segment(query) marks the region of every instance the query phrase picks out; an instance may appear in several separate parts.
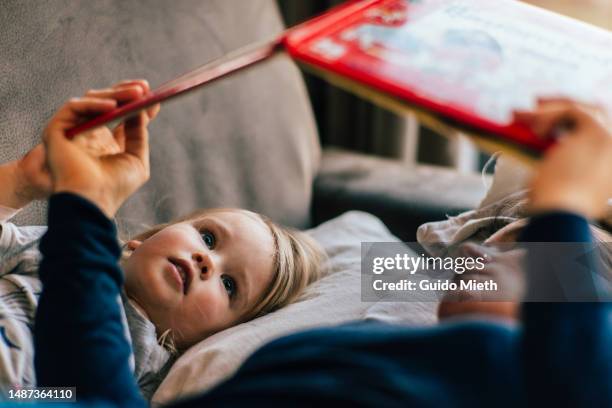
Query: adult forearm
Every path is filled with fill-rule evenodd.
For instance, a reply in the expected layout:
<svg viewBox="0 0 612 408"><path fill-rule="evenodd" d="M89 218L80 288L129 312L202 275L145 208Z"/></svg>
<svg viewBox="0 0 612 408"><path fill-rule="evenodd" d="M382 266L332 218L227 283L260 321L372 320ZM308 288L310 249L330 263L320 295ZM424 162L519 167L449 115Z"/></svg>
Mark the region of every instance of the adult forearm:
<svg viewBox="0 0 612 408"><path fill-rule="evenodd" d="M75 386L78 400L103 400L109 402L131 402L131 406L146 405L141 397L129 366L130 347L124 333L118 296L123 280L122 273L117 263L120 253L114 225L95 205L81 197L71 194L57 194L51 197L49 204L49 229L41 241L40 247L43 257L39 273L43 284L35 325L35 365L39 386Z"/></svg>
<svg viewBox="0 0 612 408"><path fill-rule="evenodd" d="M599 286L598 258L594 252L588 223L584 218L568 213L553 213L534 217L521 238L525 242L531 242L527 258L528 286L527 302L523 306L523 333L522 346L529 398L534 406L547 405L573 406L612 406L612 391L609 386L609 381L612 376L612 360L608 349L612 341L611 308ZM551 302L542 302L550 297Z"/></svg>
<svg viewBox="0 0 612 408"><path fill-rule="evenodd" d="M18 209L23 207L30 203L30 199L20 191L18 163L17 161L10 162L0 165L0 205L8 208Z"/></svg>

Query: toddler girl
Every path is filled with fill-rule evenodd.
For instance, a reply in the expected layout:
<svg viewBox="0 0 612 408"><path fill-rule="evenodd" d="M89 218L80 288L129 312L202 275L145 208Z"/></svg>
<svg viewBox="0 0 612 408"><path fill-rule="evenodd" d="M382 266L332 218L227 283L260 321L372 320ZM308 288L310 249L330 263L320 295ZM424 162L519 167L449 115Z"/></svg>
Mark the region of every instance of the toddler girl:
<svg viewBox="0 0 612 408"><path fill-rule="evenodd" d="M126 335L131 340L135 367L135 377L145 397L150 398L172 362L175 354L217 332L282 307L296 298L305 286L317 278L323 253L318 244L304 233L277 225L262 215L239 209L211 209L199 211L170 223L158 225L126 242L121 262L125 278L121 299ZM0 393L14 386L35 386L33 351L33 332L35 315L41 288L38 272L40 257L37 244L47 227L19 227L7 221L21 208L36 199L45 199L52 191L53 182L45 162L45 148L40 144L20 160L0 166L0 322ZM71 100L53 119L47 131L75 119L82 120L92 113L98 114L140 97L149 90L147 81L123 81L110 89L89 91L85 97ZM74 143L95 157L105 157L130 149L139 150L133 135L146 134L148 122L157 115L157 106L119 126L112 132L107 128L101 128L77 137ZM110 218L117 209L106 206ZM73 180L79 181L75 170Z"/></svg>

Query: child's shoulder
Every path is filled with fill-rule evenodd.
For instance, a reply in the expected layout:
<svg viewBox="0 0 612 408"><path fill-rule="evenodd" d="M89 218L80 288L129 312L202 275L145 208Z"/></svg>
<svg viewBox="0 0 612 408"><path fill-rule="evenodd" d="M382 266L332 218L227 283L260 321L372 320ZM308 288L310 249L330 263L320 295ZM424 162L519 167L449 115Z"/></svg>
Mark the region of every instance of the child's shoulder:
<svg viewBox="0 0 612 408"><path fill-rule="evenodd" d="M8 221L0 221L0 247L4 247L4 245L27 245L33 241L38 241L47 230L47 226L20 226Z"/></svg>
<svg viewBox="0 0 612 408"><path fill-rule="evenodd" d="M9 222L0 222L0 276L10 273L32 273L37 267L40 260L40 253L38 249L38 244L42 236L47 230L47 226L18 226ZM18 267L19 271L15 271Z"/></svg>

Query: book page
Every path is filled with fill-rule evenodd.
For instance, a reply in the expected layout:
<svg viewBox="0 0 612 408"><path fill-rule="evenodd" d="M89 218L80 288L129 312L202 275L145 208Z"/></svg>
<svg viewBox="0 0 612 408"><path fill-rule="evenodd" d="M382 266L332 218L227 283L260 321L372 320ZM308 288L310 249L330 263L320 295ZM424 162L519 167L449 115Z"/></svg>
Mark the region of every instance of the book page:
<svg viewBox="0 0 612 408"><path fill-rule="evenodd" d="M316 41L311 46L311 51L319 53L341 64L344 58L352 69L360 69L402 84L415 93L442 103L447 103L501 124L509 123L513 109L533 109L538 97L566 97L589 103L603 105L612 111L612 101L607 91L612 75L612 34L570 19L512 1L462 0L445 1L435 0L410 1L406 0L395 0L385 2L375 20L376 10L369 10L370 16L350 26Z"/></svg>

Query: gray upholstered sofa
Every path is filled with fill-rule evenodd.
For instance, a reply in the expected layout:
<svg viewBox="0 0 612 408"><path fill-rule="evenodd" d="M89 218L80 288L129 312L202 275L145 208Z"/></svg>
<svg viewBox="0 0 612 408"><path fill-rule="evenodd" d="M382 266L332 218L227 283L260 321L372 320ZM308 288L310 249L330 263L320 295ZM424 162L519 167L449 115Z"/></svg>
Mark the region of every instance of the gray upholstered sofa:
<svg viewBox="0 0 612 408"><path fill-rule="evenodd" d="M199 207L234 206L247 208L264 213L278 221L303 228L350 209L366 210L380 216L402 239L413 240L417 224L476 206L484 191L478 177L460 175L439 168L419 166L406 167L394 162L336 150L321 149L309 100L298 69L286 57L278 59L222 81L165 106L152 128L152 177L148 184L124 206L120 213L120 227L129 234L144 225L164 221ZM282 30L282 22L274 0L97 0L93 1L63 0L32 1L4 0L0 12L0 161L17 158L38 142L42 127L64 100L94 87L104 87L124 78L147 78L154 86L183 72L251 42L273 36ZM39 203L23 211L16 220L21 223L45 223L45 203Z"/></svg>

